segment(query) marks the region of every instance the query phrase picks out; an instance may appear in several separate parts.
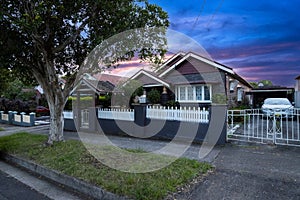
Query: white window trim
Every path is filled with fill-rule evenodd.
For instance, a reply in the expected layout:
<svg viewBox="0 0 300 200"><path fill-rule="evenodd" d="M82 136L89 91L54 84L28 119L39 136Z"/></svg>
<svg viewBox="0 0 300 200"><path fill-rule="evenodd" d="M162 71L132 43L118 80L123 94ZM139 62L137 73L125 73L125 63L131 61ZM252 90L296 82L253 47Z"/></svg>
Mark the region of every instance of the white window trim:
<svg viewBox="0 0 300 200"><path fill-rule="evenodd" d="M177 101L181 103L211 103L212 101L212 85L208 84L199 84L195 85L180 85L176 86L175 90L175 94L176 100ZM192 87L193 89L193 100L180 100L180 88L183 88L181 87L185 88L185 99L188 99L188 87ZM196 88L197 86L201 86L202 88L202 100L196 100ZM204 86L207 86L209 88L210 100L204 100L205 97Z"/></svg>

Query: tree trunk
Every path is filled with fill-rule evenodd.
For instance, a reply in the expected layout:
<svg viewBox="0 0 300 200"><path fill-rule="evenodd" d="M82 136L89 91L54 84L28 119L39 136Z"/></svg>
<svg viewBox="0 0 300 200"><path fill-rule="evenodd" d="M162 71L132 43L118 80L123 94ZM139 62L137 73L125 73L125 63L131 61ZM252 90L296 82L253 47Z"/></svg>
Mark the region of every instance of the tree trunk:
<svg viewBox="0 0 300 200"><path fill-rule="evenodd" d="M50 126L49 135L47 143L50 145L52 145L55 141L59 142L60 141L64 141L63 131L64 127L63 108L65 107L62 105L56 105L51 103L53 102L48 102L50 110ZM61 102L60 104L62 104Z"/></svg>

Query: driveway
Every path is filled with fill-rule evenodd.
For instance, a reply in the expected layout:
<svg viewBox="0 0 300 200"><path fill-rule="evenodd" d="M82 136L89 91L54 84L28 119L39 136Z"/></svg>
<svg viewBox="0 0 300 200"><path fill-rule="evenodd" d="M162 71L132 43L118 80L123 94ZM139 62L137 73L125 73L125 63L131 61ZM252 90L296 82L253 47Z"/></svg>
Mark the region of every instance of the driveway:
<svg viewBox="0 0 300 200"><path fill-rule="evenodd" d="M208 176L201 182L194 185L190 191L175 195L175 199L250 199L279 199L300 199L300 148L290 148L265 145L255 146L239 146L227 144L220 152L216 159L212 162L216 167L215 172Z"/></svg>

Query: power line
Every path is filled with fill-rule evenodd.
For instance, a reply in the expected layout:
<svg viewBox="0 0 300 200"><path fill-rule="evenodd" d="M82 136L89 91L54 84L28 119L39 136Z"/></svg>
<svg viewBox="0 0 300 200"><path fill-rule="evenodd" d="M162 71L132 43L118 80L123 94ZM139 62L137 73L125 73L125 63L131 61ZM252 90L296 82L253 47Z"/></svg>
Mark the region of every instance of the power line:
<svg viewBox="0 0 300 200"><path fill-rule="evenodd" d="M211 22L214 18L215 16L218 12L222 6L224 1L225 0L221 0L219 3L219 4L214 13L209 20L205 27L207 28Z"/></svg>
<svg viewBox="0 0 300 200"><path fill-rule="evenodd" d="M198 22L199 19L203 11L206 4L206 0L203 0L200 10L200 11L192 27L192 31L193 30Z"/></svg>

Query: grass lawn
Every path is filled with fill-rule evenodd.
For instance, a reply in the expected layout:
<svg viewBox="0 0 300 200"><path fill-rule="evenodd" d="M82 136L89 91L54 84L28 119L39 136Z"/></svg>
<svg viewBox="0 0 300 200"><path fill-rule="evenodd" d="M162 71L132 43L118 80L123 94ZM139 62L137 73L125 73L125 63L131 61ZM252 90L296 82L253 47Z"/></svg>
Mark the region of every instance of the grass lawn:
<svg viewBox="0 0 300 200"><path fill-rule="evenodd" d="M0 126L0 131L4 131L5 129L1 127Z"/></svg>
<svg viewBox="0 0 300 200"><path fill-rule="evenodd" d="M199 163L198 161L181 158L177 160L170 165L160 170L147 173L127 173L112 169L102 164L89 153L80 141L72 140L60 143L57 143L50 147L44 147L42 143L46 141L46 136L40 135L34 135L26 133L20 133L12 135L0 137L0 151L6 152L27 159L31 160L44 166L78 178L102 187L108 191L121 195L125 195L135 199L163 199L169 193L176 192L177 188L189 183L195 178L200 176L212 169L212 166L206 163ZM169 157L153 154L153 156L166 157L167 160Z"/></svg>

